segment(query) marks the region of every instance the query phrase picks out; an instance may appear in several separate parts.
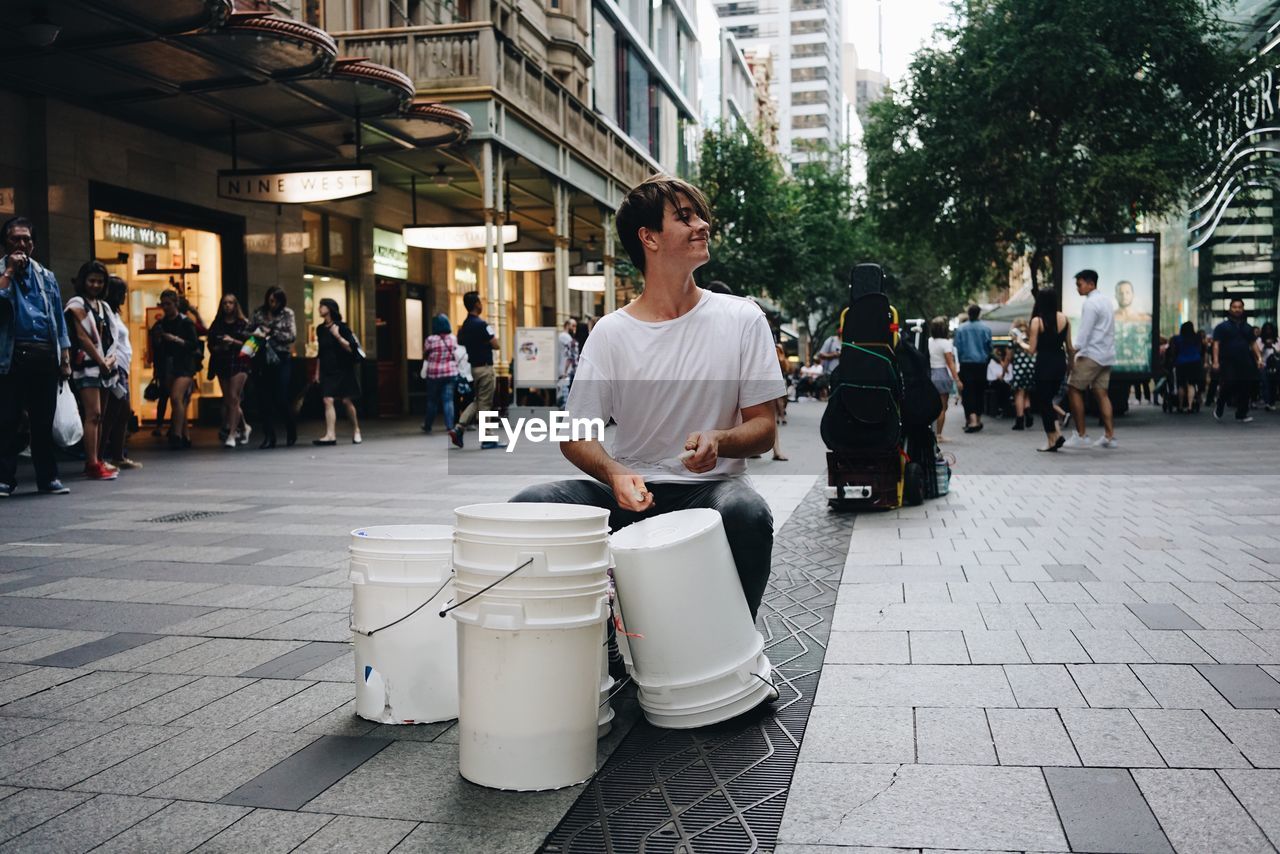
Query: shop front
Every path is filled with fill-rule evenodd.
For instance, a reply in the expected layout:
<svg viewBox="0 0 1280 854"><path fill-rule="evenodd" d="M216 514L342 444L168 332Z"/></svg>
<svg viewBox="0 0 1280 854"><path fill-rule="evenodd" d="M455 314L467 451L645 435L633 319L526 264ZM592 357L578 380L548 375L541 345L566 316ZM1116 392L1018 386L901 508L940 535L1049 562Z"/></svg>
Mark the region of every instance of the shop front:
<svg viewBox="0 0 1280 854"><path fill-rule="evenodd" d="M104 185L90 184L93 256L127 284L129 294L121 310L134 349L129 371L130 393L140 420L155 420L157 403L145 399L144 391L154 376L148 331L163 314L158 301L165 290L174 290L190 304L193 318L207 324L214 319L222 293L234 293L244 303L244 220L239 217ZM221 396L220 388L202 370L196 378L187 415L194 418Z"/></svg>

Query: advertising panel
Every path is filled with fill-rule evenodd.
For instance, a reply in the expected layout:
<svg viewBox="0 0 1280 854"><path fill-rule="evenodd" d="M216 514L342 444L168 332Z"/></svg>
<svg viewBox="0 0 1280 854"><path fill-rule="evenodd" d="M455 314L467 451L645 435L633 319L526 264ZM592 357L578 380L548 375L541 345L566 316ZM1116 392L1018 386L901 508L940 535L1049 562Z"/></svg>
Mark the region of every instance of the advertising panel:
<svg viewBox="0 0 1280 854"><path fill-rule="evenodd" d="M517 327L515 331L514 386L521 388L555 388L557 383L557 372L558 330L553 327Z"/></svg>
<svg viewBox="0 0 1280 854"><path fill-rule="evenodd" d="M1098 291L1110 297L1116 307L1114 316L1115 328L1116 362L1113 369L1116 373L1148 374L1152 371L1154 345L1158 320L1157 311L1159 295L1159 235L1128 234L1096 237L1069 237L1064 240L1058 265L1062 310L1070 320L1074 340L1079 324L1083 300L1075 288L1074 277L1077 272L1090 268L1098 273Z"/></svg>

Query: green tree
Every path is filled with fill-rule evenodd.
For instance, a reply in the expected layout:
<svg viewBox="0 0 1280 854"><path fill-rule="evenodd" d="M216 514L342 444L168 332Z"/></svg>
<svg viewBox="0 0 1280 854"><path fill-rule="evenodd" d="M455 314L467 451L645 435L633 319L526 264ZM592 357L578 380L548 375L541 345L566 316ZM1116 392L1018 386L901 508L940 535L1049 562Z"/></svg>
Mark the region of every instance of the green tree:
<svg viewBox="0 0 1280 854"><path fill-rule="evenodd" d="M903 86L873 107L865 132L869 199L881 239L891 243L924 242L944 264L954 292L969 292L1002 278L1012 257L1029 256L1033 283L1043 280L1060 237L1070 232L1111 232L1131 229L1141 215L1157 216L1181 209L1185 192L1210 154L1208 138L1197 132L1198 113L1241 63L1216 15L1218 0L969 0L955 4L953 22L938 28L938 43L918 52Z"/></svg>

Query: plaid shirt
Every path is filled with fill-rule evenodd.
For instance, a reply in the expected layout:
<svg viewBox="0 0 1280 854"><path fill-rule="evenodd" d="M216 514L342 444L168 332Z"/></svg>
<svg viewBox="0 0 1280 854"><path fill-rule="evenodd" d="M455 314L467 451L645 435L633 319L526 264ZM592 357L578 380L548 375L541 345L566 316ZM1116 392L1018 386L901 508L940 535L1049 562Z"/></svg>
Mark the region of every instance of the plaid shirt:
<svg viewBox="0 0 1280 854"><path fill-rule="evenodd" d="M458 375L458 368L455 353L457 344L453 334L443 335L433 334L427 338L424 347L424 358L427 363L427 378L444 378Z"/></svg>

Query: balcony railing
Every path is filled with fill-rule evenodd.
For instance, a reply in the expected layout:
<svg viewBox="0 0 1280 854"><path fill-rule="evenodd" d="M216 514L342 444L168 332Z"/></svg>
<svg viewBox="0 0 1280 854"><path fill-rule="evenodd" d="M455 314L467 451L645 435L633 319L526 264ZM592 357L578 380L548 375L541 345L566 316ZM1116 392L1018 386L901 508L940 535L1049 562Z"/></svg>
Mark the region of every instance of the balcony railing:
<svg viewBox="0 0 1280 854"><path fill-rule="evenodd" d="M508 105L574 148L586 162L602 167L624 186L633 186L648 177L653 168L622 137L573 97L549 74L500 37L490 22L333 33L342 56L362 56L405 72L415 83L420 95L444 100L462 98L468 90L501 97Z"/></svg>

